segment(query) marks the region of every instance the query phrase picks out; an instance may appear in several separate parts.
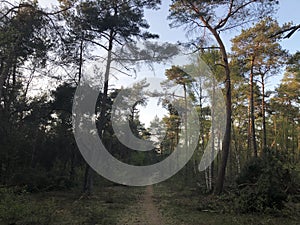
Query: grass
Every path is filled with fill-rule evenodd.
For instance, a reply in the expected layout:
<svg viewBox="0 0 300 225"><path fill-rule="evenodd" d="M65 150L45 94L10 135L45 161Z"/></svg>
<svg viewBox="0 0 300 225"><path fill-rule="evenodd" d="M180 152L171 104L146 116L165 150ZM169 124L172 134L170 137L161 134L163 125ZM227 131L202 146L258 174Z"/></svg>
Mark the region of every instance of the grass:
<svg viewBox="0 0 300 225"><path fill-rule="evenodd" d="M120 186L110 186L112 187L99 188L95 190L94 194L90 197L81 197L80 191L53 192L33 194L25 193L24 192L18 193L12 190L4 189L0 189L0 224L23 225L97 225L113 225L118 224L119 218L128 207L135 204L138 198L144 190L140 188L136 188Z"/></svg>
<svg viewBox="0 0 300 225"><path fill-rule="evenodd" d="M0 188L0 225L108 225L141 224L143 211L138 203L145 190L144 188L117 186L110 185L106 187L96 188L93 195L89 197L82 197L79 190L52 192L46 192L34 194L28 193L21 190L16 190ZM265 214L238 214L233 210L234 200L226 195L218 198L207 195L201 195L199 191L176 184L174 180L171 182L165 182L154 186L155 195L154 201L162 215L166 225L242 225L299 225L300 217L300 205L290 202L286 204L286 209L280 212Z"/></svg>
<svg viewBox="0 0 300 225"><path fill-rule="evenodd" d="M283 225L281 224L290 225L299 225L300 218L299 214L293 215L293 213L300 209L299 205L292 205L293 209L288 208L281 212L277 212L276 214L239 214L232 210L234 203L225 197L217 198L210 196L204 196L195 190L189 189L176 189L173 185L173 188L168 181L155 186L155 201L165 219L165 225L227 225ZM294 208L298 206L298 209Z"/></svg>

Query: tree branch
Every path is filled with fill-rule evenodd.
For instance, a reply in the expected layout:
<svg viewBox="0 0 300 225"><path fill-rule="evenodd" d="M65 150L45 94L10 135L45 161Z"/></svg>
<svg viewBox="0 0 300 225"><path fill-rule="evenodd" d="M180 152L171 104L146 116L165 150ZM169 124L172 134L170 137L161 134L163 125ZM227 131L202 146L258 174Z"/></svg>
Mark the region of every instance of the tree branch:
<svg viewBox="0 0 300 225"><path fill-rule="evenodd" d="M274 38L274 37L278 36L287 32L289 32L286 36L282 37L285 39L290 38L294 33L300 29L300 24L293 26L282 30L278 32L271 36L270 37L270 38Z"/></svg>
<svg viewBox="0 0 300 225"><path fill-rule="evenodd" d="M108 47L105 46L95 41L85 38L83 38L83 40L91 43L101 47L105 49L107 51L109 51Z"/></svg>
<svg viewBox="0 0 300 225"><path fill-rule="evenodd" d="M244 3L246 4L241 5L234 10L232 12L233 6L233 0L231 0L231 1L230 5L231 3L230 9L226 17L222 20L220 22L215 28L215 30L217 30L225 26L229 18L233 16L237 13L243 8L244 8L249 5L252 4L252 3L258 1L256 0L249 0L251 1Z"/></svg>
<svg viewBox="0 0 300 225"><path fill-rule="evenodd" d="M1 20L5 17L12 12L17 9L24 8L29 8L36 9L32 4L26 3L22 3L17 6L15 6L10 3L9 4L13 7L11 8L5 13L0 17L0 21ZM37 10L37 12L41 13L41 14L49 16L54 15L56 15L66 11L72 8L73 7L72 5L70 6L65 8L58 11L52 12L46 12L42 10Z"/></svg>
<svg viewBox="0 0 300 225"><path fill-rule="evenodd" d="M228 20L231 16L233 7L233 0L230 0L230 5L227 16L223 19L221 19L217 26L215 28L216 30L221 28L225 26Z"/></svg>

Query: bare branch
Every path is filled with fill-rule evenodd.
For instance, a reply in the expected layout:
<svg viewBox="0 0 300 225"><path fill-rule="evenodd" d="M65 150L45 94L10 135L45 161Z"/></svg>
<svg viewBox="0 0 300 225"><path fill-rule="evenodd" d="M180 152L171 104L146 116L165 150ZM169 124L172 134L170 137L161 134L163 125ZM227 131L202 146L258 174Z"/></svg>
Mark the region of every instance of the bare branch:
<svg viewBox="0 0 300 225"><path fill-rule="evenodd" d="M228 20L232 15L233 4L233 0L230 0L230 5L227 16L223 19L221 19L221 20L215 28L216 30L221 28L225 26Z"/></svg>
<svg viewBox="0 0 300 225"><path fill-rule="evenodd" d="M99 46L107 51L109 51L108 47L105 46L95 41L85 38L83 38L83 40L89 42L98 46Z"/></svg>
<svg viewBox="0 0 300 225"><path fill-rule="evenodd" d="M17 6L15 6L10 3L9 3L12 7L5 13L0 17L0 21L1 20L6 17L8 17L6 16L15 10L22 8L30 8L35 9L35 8L32 4L26 3L22 3ZM59 11L51 12L46 12L42 10L36 10L40 13L47 16L56 15L61 13L67 11L73 7L72 5L68 7L60 10ZM4 1L7 3L9 2Z"/></svg>
<svg viewBox="0 0 300 225"><path fill-rule="evenodd" d="M297 25L293 26L282 30L277 32L278 33L273 34L275 35L270 36L270 38L274 38L274 37L278 36L287 32L289 32L286 36L282 37L286 39L286 38L290 38L294 33L300 29L300 24Z"/></svg>
<svg viewBox="0 0 300 225"><path fill-rule="evenodd" d="M258 1L256 0L251 0L233 10L233 0L231 0L230 3L229 11L228 12L227 16L218 23L218 25L216 25L214 29L217 30L218 30L224 27L229 19L230 18L240 11L241 9L246 7L254 2ZM246 21L243 23L247 23L251 21ZM228 29L224 29L222 30L226 30ZM230 29L233 27L229 28Z"/></svg>
<svg viewBox="0 0 300 225"><path fill-rule="evenodd" d="M132 77L132 75L121 70L116 68L117 67L111 67L111 69L113 69L127 76ZM115 79L117 79L117 80L119 79L115 76L114 75ZM128 70L131 70L127 68L125 68ZM113 75L113 74L112 73L112 75Z"/></svg>

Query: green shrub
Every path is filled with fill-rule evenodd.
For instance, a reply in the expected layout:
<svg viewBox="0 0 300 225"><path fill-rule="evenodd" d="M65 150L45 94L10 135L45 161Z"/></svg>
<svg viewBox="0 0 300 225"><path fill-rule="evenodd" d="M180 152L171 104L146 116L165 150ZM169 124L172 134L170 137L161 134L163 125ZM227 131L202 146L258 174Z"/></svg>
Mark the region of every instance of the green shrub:
<svg viewBox="0 0 300 225"><path fill-rule="evenodd" d="M17 173L13 176L10 182L10 185L13 186L25 187L27 191L32 193L36 192L47 191L60 191L69 189L74 186L73 182L70 181L69 177L65 176L60 176L56 174L49 172L47 172L41 169L28 169L28 170Z"/></svg>
<svg viewBox="0 0 300 225"><path fill-rule="evenodd" d="M252 159L243 169L240 175L237 180L237 182L239 189L239 195L237 199L237 207L239 211L243 213L252 212L263 212L269 209L282 209L286 200L288 196L286 190L291 181L291 173L275 155L272 151L268 151L261 157Z"/></svg>
<svg viewBox="0 0 300 225"><path fill-rule="evenodd" d="M46 225L50 223L52 218L51 217L55 209L54 201L47 201L42 204L38 204L29 198L29 193L26 192L26 190L18 188L0 188L0 224L11 224L34 225L39 225L41 224Z"/></svg>
<svg viewBox="0 0 300 225"><path fill-rule="evenodd" d="M18 220L24 217L29 211L29 209L24 202L26 201L24 200L22 195L15 195L12 189L7 189L3 188L1 189L0 190L0 222L4 222L9 224Z"/></svg>

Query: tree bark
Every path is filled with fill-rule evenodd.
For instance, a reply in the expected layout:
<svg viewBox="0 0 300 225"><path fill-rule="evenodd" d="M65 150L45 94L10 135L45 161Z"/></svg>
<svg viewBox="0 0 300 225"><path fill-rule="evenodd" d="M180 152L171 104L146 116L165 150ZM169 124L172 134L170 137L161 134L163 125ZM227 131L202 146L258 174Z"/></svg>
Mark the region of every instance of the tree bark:
<svg viewBox="0 0 300 225"><path fill-rule="evenodd" d="M186 151L187 153L188 143L189 145L188 140L188 129L187 125L188 127L187 120L187 90L185 82L183 85L184 93L184 101L185 107L184 111L185 109L184 116L184 126L185 138L184 136L185 142L184 140L185 148L186 160L189 161L188 158L187 160L187 155ZM188 181L189 167L189 162L185 165L185 182L187 185Z"/></svg>
<svg viewBox="0 0 300 225"><path fill-rule="evenodd" d="M86 167L85 172L84 180L83 193L90 195L92 194L93 180L93 171L91 167L86 163Z"/></svg>
<svg viewBox="0 0 300 225"><path fill-rule="evenodd" d="M78 85L80 85L82 77L82 72L83 60L83 56L84 46L83 48L84 41L85 40L81 39L79 51L80 51L79 54L79 61L78 76Z"/></svg>
<svg viewBox="0 0 300 225"><path fill-rule="evenodd" d="M210 186L210 191L212 191L214 187L213 181L214 179L214 167L215 149L215 125L216 127L215 120L215 91L216 81L214 77L213 78L213 84L212 97L212 101L211 118L212 116L211 133L212 133L211 136L212 141L211 152L211 161L209 178Z"/></svg>
<svg viewBox="0 0 300 225"><path fill-rule="evenodd" d="M252 154L251 153L252 145L251 136L252 132L251 123L251 101L250 92L248 95L248 120L247 137L247 150L248 148L247 155L247 160L249 160L250 159Z"/></svg>
<svg viewBox="0 0 300 225"><path fill-rule="evenodd" d="M212 34L214 37L219 46L222 57L223 65L225 72L225 86L226 108L226 125L224 138L222 144L222 155L221 164L219 168L217 181L216 182L216 187L214 193L218 195L222 193L224 185L226 169L230 148L231 136L231 122L232 108L231 110L232 105L231 88L231 84L230 69L229 65L227 52L224 44L217 30L209 24L209 21L204 19L204 17L200 15L199 18L207 28ZM195 11L199 13L198 9Z"/></svg>
<svg viewBox="0 0 300 225"><path fill-rule="evenodd" d="M109 77L111 65L112 57L113 39L114 41L113 31L111 31L110 34L110 38L108 46L107 62L106 63L105 77L103 90L103 94L101 100L101 107L99 121L98 132L100 137L103 138L103 133L106 122L106 113L107 109L106 105L108 97ZM89 167L91 166L87 165L84 182L84 187L83 192L89 194L93 193L92 192L93 187L93 170Z"/></svg>
<svg viewBox="0 0 300 225"><path fill-rule="evenodd" d="M237 165L237 173L240 174L241 172L240 158L240 154L238 142L236 136L236 134L234 126L232 124L232 133L234 142L235 150L235 157Z"/></svg>
<svg viewBox="0 0 300 225"><path fill-rule="evenodd" d="M263 134L262 147L263 151L265 151L267 147L267 138L266 121L266 117L265 113L266 109L265 102L265 84L264 75L261 75L262 92L262 122Z"/></svg>
<svg viewBox="0 0 300 225"><path fill-rule="evenodd" d="M254 105L254 73L253 69L254 63L254 56L251 61L250 81L250 104L251 122L251 138L253 150L254 157L256 157L258 156L257 147L256 139L255 122Z"/></svg>
<svg viewBox="0 0 300 225"><path fill-rule="evenodd" d="M5 82L9 73L11 62L10 56L8 56L8 59L6 63L4 61L1 67L0 82L0 102L1 104L1 100L4 96L3 90L4 88Z"/></svg>
<svg viewBox="0 0 300 225"><path fill-rule="evenodd" d="M212 32L216 39L220 47L221 54L222 54L225 72L225 85L226 107L226 125L224 138L222 144L222 155L221 164L219 168L217 182L216 180L215 194L220 195L223 191L223 190L225 179L226 168L230 149L231 135L231 116L232 112L231 108L232 104L231 99L231 85L230 70L228 60L228 56L224 45L219 35L216 30L213 29Z"/></svg>

